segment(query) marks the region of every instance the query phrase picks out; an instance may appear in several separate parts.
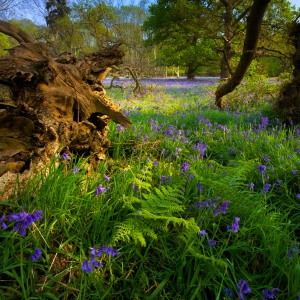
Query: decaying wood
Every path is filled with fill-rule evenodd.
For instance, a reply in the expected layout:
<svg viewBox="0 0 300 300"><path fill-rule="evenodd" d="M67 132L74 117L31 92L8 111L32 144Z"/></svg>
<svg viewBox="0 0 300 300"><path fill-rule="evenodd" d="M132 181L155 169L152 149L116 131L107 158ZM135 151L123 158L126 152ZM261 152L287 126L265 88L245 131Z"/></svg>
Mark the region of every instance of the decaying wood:
<svg viewBox="0 0 300 300"><path fill-rule="evenodd" d="M111 120L126 127L130 126L131 122L107 96L101 82L111 66L121 64L125 53L119 49L120 43L100 52L89 54L79 60L70 54L64 53L54 58L45 44L36 41L21 30L8 23L0 21L0 31L15 38L21 44L9 50L9 54L0 58L0 192L6 189L9 178L16 178L16 173L21 173L20 179L32 169L46 164L54 155L58 155L64 151L70 153L85 153L99 159L103 159L110 143L107 138L108 124Z"/></svg>

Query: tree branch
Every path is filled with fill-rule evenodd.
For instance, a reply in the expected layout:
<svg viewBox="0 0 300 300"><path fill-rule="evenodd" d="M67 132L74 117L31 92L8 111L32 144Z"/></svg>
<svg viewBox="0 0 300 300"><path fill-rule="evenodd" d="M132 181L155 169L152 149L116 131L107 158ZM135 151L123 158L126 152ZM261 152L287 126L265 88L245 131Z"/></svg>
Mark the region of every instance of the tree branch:
<svg viewBox="0 0 300 300"><path fill-rule="evenodd" d="M236 26L241 20L242 19L247 15L250 10L251 10L252 6L250 6L246 8L238 17L235 21L232 26Z"/></svg>
<svg viewBox="0 0 300 300"><path fill-rule="evenodd" d="M29 35L20 29L11 24L7 22L3 21L0 20L0 32L12 37L17 40L20 44L23 43L36 43L38 42Z"/></svg>

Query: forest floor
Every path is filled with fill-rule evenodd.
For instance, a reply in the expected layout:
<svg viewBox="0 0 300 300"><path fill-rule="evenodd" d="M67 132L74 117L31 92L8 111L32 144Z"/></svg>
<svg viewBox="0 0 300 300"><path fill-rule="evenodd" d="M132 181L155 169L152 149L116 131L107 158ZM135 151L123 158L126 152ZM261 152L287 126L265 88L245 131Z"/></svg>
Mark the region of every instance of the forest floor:
<svg viewBox="0 0 300 300"><path fill-rule="evenodd" d="M106 159L96 166L89 163L88 158L64 155L55 157L49 167L35 176L21 192L16 185L17 196L1 204L0 259L0 299L183 299L187 300L238 299L300 299L300 240L299 236L300 204L300 164L299 125L280 123L273 111L272 106L280 85L263 78L248 80L226 98L227 106L223 112L214 107L214 95L218 82L215 78L199 78L195 81L179 79L158 79L145 81L141 93L135 96L128 88L107 90L114 102L119 105L133 123L128 129L110 122L109 138L111 142Z"/></svg>

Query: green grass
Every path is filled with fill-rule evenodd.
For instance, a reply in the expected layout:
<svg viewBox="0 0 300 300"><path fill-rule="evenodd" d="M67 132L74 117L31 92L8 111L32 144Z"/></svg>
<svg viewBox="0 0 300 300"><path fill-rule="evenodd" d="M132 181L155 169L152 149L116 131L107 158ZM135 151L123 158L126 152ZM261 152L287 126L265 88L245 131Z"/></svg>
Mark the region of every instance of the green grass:
<svg viewBox="0 0 300 300"><path fill-rule="evenodd" d="M192 85L183 89L178 85L165 86L151 85L148 92L136 98L127 92L109 91L116 103L120 104L134 124L123 132L116 124L111 123L109 137L111 143L106 160L93 167L86 158L73 156L68 161L56 156L46 168L29 181L24 191L19 191L16 197L0 203L3 215L25 211L31 213L37 210L43 210L43 219L29 226L24 237L13 230L14 224L5 220L9 228L0 231L0 299L222 299L241 299L237 286L241 279L247 280L251 293L244 295L245 299L263 299L262 289L280 288L275 299L296 300L300 294L299 225L300 201L299 178L300 164L299 128L281 124L272 111L272 99L276 97L278 87L264 81L257 83L249 81L227 99L229 104L225 111L215 110L212 96L216 86ZM104 267L94 269L93 273L85 273L81 268L83 262L91 257L90 250L107 244L120 251L118 256L103 254L100 259ZM214 214L218 206L229 199L230 203L225 214ZM32 262L30 256L34 248L40 248L43 253L37 261ZM228 230L227 226L232 225L236 217L240 218L238 233ZM107 190L96 196L95 191L100 184ZM224 287L233 291L233 298L224 294ZM257 168L261 165L266 165L266 172L262 175ZM215 240L216 244L209 248L209 240ZM264 193L265 184L270 184L269 191ZM205 230L208 235L199 235L200 230ZM289 249L295 250L288 259ZM188 168L183 170L183 163L188 163ZM79 167L80 171L73 173L74 167Z"/></svg>

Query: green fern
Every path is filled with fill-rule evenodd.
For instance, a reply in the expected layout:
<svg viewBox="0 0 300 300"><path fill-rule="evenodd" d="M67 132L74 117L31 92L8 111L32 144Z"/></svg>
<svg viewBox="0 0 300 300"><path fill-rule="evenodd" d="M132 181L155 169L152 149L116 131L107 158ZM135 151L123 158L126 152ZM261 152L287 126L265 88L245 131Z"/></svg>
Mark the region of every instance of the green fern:
<svg viewBox="0 0 300 300"><path fill-rule="evenodd" d="M237 164L233 166L224 166L219 164L215 161L210 161L209 164L215 168L215 172L210 177L206 176L201 176L195 173L195 177L202 183L216 190L221 192L225 189L234 188L244 186L246 182L249 175L248 174L252 171L256 164L255 160L248 161L241 161Z"/></svg>
<svg viewBox="0 0 300 300"><path fill-rule="evenodd" d="M192 218L188 220L181 217L179 213L184 212L185 208L182 202L184 198L180 187L161 186L150 190L149 186L152 186L152 178L150 170L151 166L147 166L149 167L135 178L141 178L136 183L141 182L140 187L143 187L140 198L133 196L123 198L124 204L123 206L127 212L127 219L119 223L115 227L115 233L113 239L113 243L120 241L128 241L132 240L136 243L140 243L142 246L146 246L146 237L157 239L157 233L161 231L167 232L172 227L178 227L182 231L186 229L190 230L191 228L194 233L199 233L200 229Z"/></svg>

